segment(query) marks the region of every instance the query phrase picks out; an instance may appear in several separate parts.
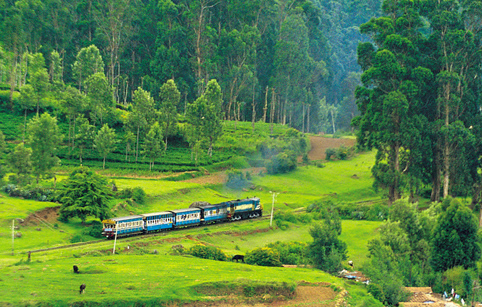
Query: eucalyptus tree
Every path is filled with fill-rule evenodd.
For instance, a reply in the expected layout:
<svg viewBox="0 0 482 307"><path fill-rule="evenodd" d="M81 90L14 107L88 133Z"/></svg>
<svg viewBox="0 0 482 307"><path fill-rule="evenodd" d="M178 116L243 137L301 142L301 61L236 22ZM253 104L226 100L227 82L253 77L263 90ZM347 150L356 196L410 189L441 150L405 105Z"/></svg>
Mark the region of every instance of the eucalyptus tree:
<svg viewBox="0 0 482 307"><path fill-rule="evenodd" d="M187 97L191 99L194 97L195 80L194 67L190 55L194 54L193 47L191 43L192 36L192 32L187 31L187 22L185 15L186 6L181 2L175 3L170 0L160 0L157 5L158 13L162 18L157 23L157 36L155 40L155 55L152 59L150 65L152 76L161 82L164 82L170 79L174 80L179 90Z"/></svg>
<svg viewBox="0 0 482 307"><path fill-rule="evenodd" d="M110 86L114 89L119 88L117 83L120 69L120 57L125 46L129 41L132 30L132 21L134 14L132 0L106 0L97 2L93 15L99 34L102 35L107 43L107 51L109 56L108 71L107 75L108 77ZM118 102L118 97L115 92L112 92L114 100Z"/></svg>
<svg viewBox="0 0 482 307"><path fill-rule="evenodd" d="M67 115L69 127L68 138L71 148L75 148L76 123L76 119L78 115L86 106L86 97L77 89L71 86L68 86L62 94L60 101L60 106L62 111Z"/></svg>
<svg viewBox="0 0 482 307"><path fill-rule="evenodd" d="M221 107L222 103L222 94L221 89L216 80L210 80L207 85L206 92L202 95L194 102L188 106L187 121L191 127L189 131L192 134L200 136L202 138L194 137L191 138L193 145L198 146L202 144L204 139L208 145L208 153L211 157L214 142L222 135L222 111Z"/></svg>
<svg viewBox="0 0 482 307"><path fill-rule="evenodd" d="M160 101L158 105L158 109L160 110L160 114L161 122L163 126L165 143L165 151L167 148L167 141L168 137L172 131L175 126L177 121L178 109L181 94L177 88L176 84L173 79L169 79L166 83L161 86L159 95L160 97Z"/></svg>
<svg viewBox="0 0 482 307"><path fill-rule="evenodd" d="M420 66L420 44L424 41L419 31L422 25L416 2L399 2L388 0L383 3L383 9L386 16L372 19L360 27L362 33L371 35L374 43L361 43L358 48L358 59L361 66L364 71L361 77L363 86L357 88L356 93L357 102L361 115L353 121L359 126L358 141L362 146L375 147L378 151L375 164L372 170L375 178L374 187L388 187L389 199L392 203L401 197L401 192L407 181L413 184L420 184L420 158L423 144L421 132L427 120L422 111L422 107L425 103L422 90L424 85L432 83L433 75L429 69ZM419 175L419 180L405 180L413 175Z"/></svg>
<svg viewBox="0 0 482 307"><path fill-rule="evenodd" d="M41 53L36 53L28 56L30 63L28 67L28 83L32 86L34 99L36 100L36 105L37 115L39 114L39 110L41 101L45 98L49 90L49 76L45 64L45 59Z"/></svg>
<svg viewBox="0 0 482 307"><path fill-rule="evenodd" d="M50 81L54 86L57 90L62 88L64 84L63 79L63 61L60 55L57 51L51 51L50 58L49 75Z"/></svg>
<svg viewBox="0 0 482 307"><path fill-rule="evenodd" d="M102 128L98 132L94 138L94 145L99 153L103 158L103 169L105 169L106 156L115 150L117 141L116 138L115 129L109 128L108 124L104 124Z"/></svg>
<svg viewBox="0 0 482 307"><path fill-rule="evenodd" d="M98 48L94 45L90 45L90 46L82 48L76 55L76 59L73 65L72 70L75 80L77 80L79 90L83 90L84 83L90 76L96 73L104 72L104 63L102 57Z"/></svg>
<svg viewBox="0 0 482 307"><path fill-rule="evenodd" d="M143 153L149 160L149 169L151 170L155 163L155 159L161 156L165 150L165 146L163 140L163 132L158 122L155 122L151 127L149 131L146 136L143 146L144 148Z"/></svg>
<svg viewBox="0 0 482 307"><path fill-rule="evenodd" d="M57 119L48 113L44 113L40 116L37 116L30 120L27 126L28 141L27 144L32 148L32 156L31 154L33 173L36 176L37 184L41 176L55 176L51 169L58 164L60 160L56 155L58 147L62 138L57 123Z"/></svg>
<svg viewBox="0 0 482 307"><path fill-rule="evenodd" d="M32 148L25 147L24 143L19 143L7 156L6 160L10 171L17 175L17 179L18 183L23 184L27 184L31 182L32 164L31 158L32 154ZM2 176L3 179L3 173Z"/></svg>
<svg viewBox="0 0 482 307"><path fill-rule="evenodd" d="M74 132L74 137L73 135L74 140L72 142L79 151L79 157L80 163L82 166L82 162L84 151L87 147L93 148L93 142L95 135L95 127L88 122L90 121L81 114L75 120L75 126L78 128Z"/></svg>
<svg viewBox="0 0 482 307"><path fill-rule="evenodd" d="M241 30L234 29L228 32L225 28L221 31L220 40L218 48L219 57L221 61L220 69L228 103L225 118L229 120L233 118L237 121L241 119L239 113L235 110L239 108L239 96L244 92L251 93L253 87L251 86L255 78L256 48L260 38L259 31L254 27L245 25ZM233 117L231 111L233 110Z"/></svg>
<svg viewBox="0 0 482 307"><path fill-rule="evenodd" d="M139 148L139 144L141 133L143 133L154 119L155 115L154 101L149 92L146 91L139 87L133 94L133 110L128 116L127 120L127 124L134 133L135 131L136 139L136 163L138 159Z"/></svg>
<svg viewBox="0 0 482 307"><path fill-rule="evenodd" d="M462 2L451 0L442 2L431 0L423 1L423 9L433 30L430 37L432 56L435 60L433 67L437 85L436 100L436 106L434 110L434 129L438 132L436 136L433 181L432 200L440 200L439 190L443 191L442 198L451 195L452 181L457 180L458 177L463 176L466 185L473 183L473 176L466 176L477 172L468 170L465 165L469 162L471 149L469 145L474 132L469 128L478 122L480 117L479 103L480 97L479 90L480 84L477 77L480 75L481 69L476 63L481 61L481 53L480 18L482 13L473 0Z"/></svg>
<svg viewBox="0 0 482 307"><path fill-rule="evenodd" d="M0 156L4 156L3 155L5 151L6 147L5 137L2 131L0 129ZM0 182L2 182L2 178L3 178L5 174L5 170L2 163L0 163Z"/></svg>
<svg viewBox="0 0 482 307"><path fill-rule="evenodd" d="M92 121L95 123L99 122L102 126L104 123L104 119L107 115L113 111L114 107L114 101L112 97L112 89L106 77L103 72L98 72L88 77L85 83L86 92L88 100L89 109L91 110L90 116Z"/></svg>

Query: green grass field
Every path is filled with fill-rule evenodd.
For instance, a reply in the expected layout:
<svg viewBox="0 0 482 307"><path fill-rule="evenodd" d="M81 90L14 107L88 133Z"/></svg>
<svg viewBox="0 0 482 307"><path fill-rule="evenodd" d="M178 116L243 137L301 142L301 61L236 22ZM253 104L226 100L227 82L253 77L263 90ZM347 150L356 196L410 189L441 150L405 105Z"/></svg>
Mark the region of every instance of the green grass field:
<svg viewBox="0 0 482 307"><path fill-rule="evenodd" d="M24 218L40 209L60 205L53 203L15 199L0 193L0 305L15 306L42 304L48 306L84 305L107 306L114 299L117 306L132 306L136 302L143 302L149 306L168 305L172 302L187 302L209 300L206 296L196 291L198 287L210 282L235 283L242 279L247 279L253 283L280 282L328 282L342 288L350 288L353 295L366 296L366 289L333 277L317 270L302 268L276 268L256 267L228 262L218 262L183 256L170 256L171 246L181 244L186 248L201 243L221 248L228 256L243 253L275 241L290 241L311 242L309 231L311 224L290 224L286 230L269 227L269 219L236 222L169 232L153 237L140 237L118 240L116 248L117 253L112 256L113 241L99 240L93 245L78 245L65 249L32 253L32 260L27 263L27 252L32 250L69 244L72 237L86 229L77 218L67 223L58 222L49 226L41 223L37 226L21 227L22 237L12 241L11 223L13 219ZM113 177L118 189L142 187L148 196L145 204L128 206L115 212L121 214L150 212L186 208L194 201L220 202L225 200L256 196L261 198L265 215L270 215L272 203L272 192L278 193L274 206L274 227L280 211L299 212L315 201L330 199L339 202L357 202L365 200L380 200L380 195L373 192L370 169L375 153L363 153L347 161L334 161L325 163L325 167L303 166L291 173L283 175L267 175L253 174L252 184L256 188L245 191L230 189L223 185L205 185L197 183L159 179ZM367 258L367 242L376 237L380 222L345 220L342 224L343 230L341 238L348 245L348 258L361 265ZM88 285L84 295L79 297L78 288L81 283ZM112 200L112 208L122 208L123 200ZM74 263L81 268L82 274L76 275L71 272ZM59 175L58 180L65 179L66 175ZM159 254L152 254L155 249Z"/></svg>
<svg viewBox="0 0 482 307"><path fill-rule="evenodd" d="M102 241L94 246L75 247L67 249L32 254L32 261L28 264L26 253L3 257L3 264L0 269L0 302L7 302L15 306L36 301L53 303L59 306L67 305L79 300L78 287L82 282L89 286L82 300L105 303L114 298L122 298L126 303L145 300L158 300L158 302L179 301L194 301L207 299L204 295L194 292L192 288L209 282L236 282L239 278L259 282L298 282L302 280L310 282L329 282L341 287L343 281L317 270L302 268L276 268L256 267L228 262L219 262L194 258L187 256L173 256L168 253L173 245L182 244L185 248L201 243L212 245L221 248L229 255L240 253L277 241L297 241L310 242L309 225L293 225L287 230L269 229L269 221L252 220L247 222L235 223L171 232L155 237L142 237L135 241L129 239L117 240L115 256L110 253L113 247L114 241ZM380 222L344 221L342 239L347 242L349 259L357 259L357 264L366 254L366 242L376 236L376 228ZM73 274L71 268L74 264L79 266L82 274ZM159 254L152 254L152 250L157 250ZM101 255L98 251L108 251ZM253 229L261 231L252 233Z"/></svg>

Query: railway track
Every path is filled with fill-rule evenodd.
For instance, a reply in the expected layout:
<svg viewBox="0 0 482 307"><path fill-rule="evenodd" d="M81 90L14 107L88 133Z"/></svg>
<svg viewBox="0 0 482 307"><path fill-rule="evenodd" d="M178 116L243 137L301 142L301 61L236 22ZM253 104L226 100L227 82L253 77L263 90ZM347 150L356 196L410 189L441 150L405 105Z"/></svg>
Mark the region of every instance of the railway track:
<svg viewBox="0 0 482 307"><path fill-rule="evenodd" d="M98 245L103 243L112 242L105 239L100 239L100 240L85 242L74 243L66 245L59 246L33 250L23 251L19 253L24 254L29 254L34 253L51 251L55 250L73 248L85 246ZM124 242L135 242L148 237L165 236L170 233L183 231L196 228L202 227L206 227L208 225L197 225L199 226L188 227L190 228L173 229L168 231L156 232L146 234L142 234L126 237L120 237L116 239ZM243 220L230 222L218 223L215 225L220 225L234 223L245 223L253 219L247 219ZM270 218L269 214L264 216L256 218L256 220L266 220Z"/></svg>

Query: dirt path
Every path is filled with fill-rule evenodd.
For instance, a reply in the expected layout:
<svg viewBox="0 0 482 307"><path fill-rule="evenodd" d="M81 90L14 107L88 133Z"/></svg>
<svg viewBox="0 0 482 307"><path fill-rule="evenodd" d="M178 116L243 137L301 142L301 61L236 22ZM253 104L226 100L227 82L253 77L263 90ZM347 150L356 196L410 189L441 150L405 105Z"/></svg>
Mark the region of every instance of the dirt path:
<svg viewBox="0 0 482 307"><path fill-rule="evenodd" d="M295 296L291 299L272 300L272 297L268 294L263 296L260 300L266 300L266 302L245 302L236 296L229 296L230 299L224 302L215 300L207 302L188 304L191 307L272 307L284 307L307 306L316 306L329 307L344 306L342 305L345 295L347 294L345 290L339 291L334 291L332 287L328 284L323 283L318 285L300 285L297 287Z"/></svg>
<svg viewBox="0 0 482 307"><path fill-rule="evenodd" d="M308 157L311 161L316 160L322 160L326 158L326 149L331 148L337 148L343 145L347 147L355 146L357 140L353 139L326 138L321 136L310 136L311 149L309 153L308 152Z"/></svg>

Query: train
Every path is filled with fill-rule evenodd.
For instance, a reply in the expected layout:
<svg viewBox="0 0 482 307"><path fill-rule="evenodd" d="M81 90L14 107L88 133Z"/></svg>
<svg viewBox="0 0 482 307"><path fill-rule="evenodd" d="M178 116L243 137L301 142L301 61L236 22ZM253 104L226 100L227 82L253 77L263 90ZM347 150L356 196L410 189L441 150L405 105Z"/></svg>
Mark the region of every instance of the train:
<svg viewBox="0 0 482 307"><path fill-rule="evenodd" d="M263 208L259 198L254 197L250 198L233 200L216 204L202 205L191 205L189 208L127 216L110 218L102 221L103 226L102 235L108 239L112 239L116 237L124 237L183 228L209 224L261 217Z"/></svg>

